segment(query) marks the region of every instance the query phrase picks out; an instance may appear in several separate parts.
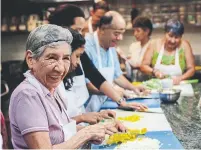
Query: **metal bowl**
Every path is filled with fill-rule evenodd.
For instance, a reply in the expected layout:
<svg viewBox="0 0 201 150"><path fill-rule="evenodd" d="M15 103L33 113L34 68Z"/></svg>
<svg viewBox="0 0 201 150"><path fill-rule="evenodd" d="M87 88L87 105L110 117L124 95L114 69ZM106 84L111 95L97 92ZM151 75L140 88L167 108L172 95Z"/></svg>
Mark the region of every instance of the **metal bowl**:
<svg viewBox="0 0 201 150"><path fill-rule="evenodd" d="M180 96L181 90L177 89L163 89L165 90L161 90L159 93L160 100L165 103L174 103L178 100Z"/></svg>

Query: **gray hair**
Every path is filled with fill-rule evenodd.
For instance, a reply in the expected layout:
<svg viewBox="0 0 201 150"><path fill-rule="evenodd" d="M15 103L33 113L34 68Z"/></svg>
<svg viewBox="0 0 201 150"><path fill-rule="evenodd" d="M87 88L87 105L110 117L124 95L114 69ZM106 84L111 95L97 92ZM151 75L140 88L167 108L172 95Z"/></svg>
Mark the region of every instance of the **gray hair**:
<svg viewBox="0 0 201 150"><path fill-rule="evenodd" d="M66 43L65 41L57 41L59 42L54 42L43 46L37 49L36 51L32 52L32 57L36 59L37 59L42 55L46 48L55 48L60 45ZM69 47L70 51L72 51L70 44Z"/></svg>
<svg viewBox="0 0 201 150"><path fill-rule="evenodd" d="M70 45L73 39L71 32L69 30L59 26L50 24L46 24L38 27L33 30L32 31L29 35L27 39L26 46L26 50L30 50L33 54L33 57L37 58L41 56L45 49L49 47L55 47L63 43L67 43Z"/></svg>
<svg viewBox="0 0 201 150"><path fill-rule="evenodd" d="M170 19L166 22L165 29L166 34L167 32L171 32L175 35L180 36L182 36L184 32L184 27L183 22L182 24L179 20L175 19Z"/></svg>

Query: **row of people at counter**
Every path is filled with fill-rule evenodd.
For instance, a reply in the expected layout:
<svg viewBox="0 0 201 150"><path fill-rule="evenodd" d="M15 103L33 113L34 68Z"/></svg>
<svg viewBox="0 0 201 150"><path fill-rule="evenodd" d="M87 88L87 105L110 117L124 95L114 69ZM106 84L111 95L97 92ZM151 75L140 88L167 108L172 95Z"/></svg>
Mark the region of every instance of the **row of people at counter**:
<svg viewBox="0 0 201 150"><path fill-rule="evenodd" d="M19 86L13 92L10 100L9 113L12 137L12 141L14 148L73 148L87 148L91 143L98 144L104 140L106 134L110 135L116 132L125 132L126 128L118 121L105 125L96 123L105 118L115 118L116 113L110 110L106 110L99 112L101 106L109 97L119 105L131 107L143 111L148 107L139 103L127 103L123 96L117 92L113 86L113 83L124 89L130 90L138 94L147 90L142 86L134 86L124 77L120 67L116 50L118 41L122 40L126 24L124 19L118 12L112 11L106 12L100 19L97 30L92 33L85 34L85 38L77 31L81 32L84 27L81 22L84 21L84 14L78 6L69 6L59 10L50 17L50 24L40 26L35 29L29 34L26 44L26 52L24 64L25 78ZM194 72L194 65L192 51L188 42L181 40L184 28L182 24L176 20L169 20L166 26L165 38L152 42L148 39L150 45L143 59L141 69L145 72L161 78L171 72L175 79L175 83L190 77ZM149 36L151 31L143 26L135 28L145 35ZM172 57L171 62L167 62L163 61L164 54ZM75 14L69 12L77 10ZM134 59L140 58L133 55ZM72 16L70 20L67 16ZM142 17L142 21L147 19ZM154 63L152 57L156 59Z"/></svg>

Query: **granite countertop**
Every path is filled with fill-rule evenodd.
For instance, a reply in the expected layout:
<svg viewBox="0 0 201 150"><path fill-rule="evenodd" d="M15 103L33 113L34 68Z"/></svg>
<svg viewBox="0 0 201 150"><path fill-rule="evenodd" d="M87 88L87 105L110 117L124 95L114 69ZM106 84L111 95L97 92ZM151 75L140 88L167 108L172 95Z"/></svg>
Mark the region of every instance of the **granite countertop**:
<svg viewBox="0 0 201 150"><path fill-rule="evenodd" d="M177 103L173 104L161 104L161 108L162 108L166 116L166 117L172 128L174 133L181 143L185 149L201 149L201 83L193 85L195 96L193 97L180 97Z"/></svg>

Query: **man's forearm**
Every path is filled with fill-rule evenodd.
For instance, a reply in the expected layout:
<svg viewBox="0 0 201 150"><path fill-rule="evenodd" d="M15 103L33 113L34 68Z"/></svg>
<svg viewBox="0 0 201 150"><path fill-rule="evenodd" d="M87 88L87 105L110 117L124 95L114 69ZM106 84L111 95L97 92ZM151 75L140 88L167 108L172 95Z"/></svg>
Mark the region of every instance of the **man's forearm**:
<svg viewBox="0 0 201 150"><path fill-rule="evenodd" d="M121 76L116 79L115 78L115 83L121 87L125 89L132 90L133 90L134 86L122 75Z"/></svg>
<svg viewBox="0 0 201 150"><path fill-rule="evenodd" d="M91 94L102 95L104 94L99 90L90 82L91 83L87 83L87 86L88 90Z"/></svg>
<svg viewBox="0 0 201 150"><path fill-rule="evenodd" d="M118 101L122 98L118 93L118 92L115 91L113 87L109 82L105 81L100 87L100 91L104 93L106 95L113 100L117 102Z"/></svg>

